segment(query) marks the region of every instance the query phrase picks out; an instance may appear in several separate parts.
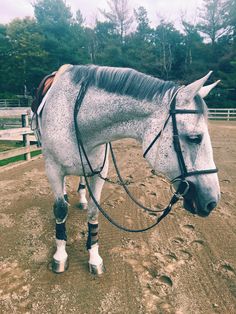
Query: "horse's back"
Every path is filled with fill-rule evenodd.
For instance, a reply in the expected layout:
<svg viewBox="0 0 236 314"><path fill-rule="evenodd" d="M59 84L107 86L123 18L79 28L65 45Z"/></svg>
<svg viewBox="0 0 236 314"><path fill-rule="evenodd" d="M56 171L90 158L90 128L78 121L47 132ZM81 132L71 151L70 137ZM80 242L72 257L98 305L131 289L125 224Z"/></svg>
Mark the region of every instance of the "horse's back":
<svg viewBox="0 0 236 314"><path fill-rule="evenodd" d="M71 81L70 72L65 72L57 78L57 80L50 89L45 106L42 113L42 144L44 155L48 158L53 157L55 160L55 154L57 159L62 165L71 164L71 156L77 155L78 151L76 140L73 117L74 107L78 91Z"/></svg>

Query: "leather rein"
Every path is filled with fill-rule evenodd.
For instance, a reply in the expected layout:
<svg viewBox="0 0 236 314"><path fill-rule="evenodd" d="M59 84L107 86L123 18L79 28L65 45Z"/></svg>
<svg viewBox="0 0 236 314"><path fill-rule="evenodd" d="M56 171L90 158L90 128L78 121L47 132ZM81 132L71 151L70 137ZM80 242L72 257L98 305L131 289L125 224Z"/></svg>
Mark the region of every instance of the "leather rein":
<svg viewBox="0 0 236 314"><path fill-rule="evenodd" d="M180 182L176 191L173 195L167 207L162 210L156 210L145 207L132 196L125 183L119 171L111 143L109 143L112 158L120 183L123 187L128 195L132 200L136 204L143 209L150 212L163 212L152 225L142 229L131 229L124 226L113 220L105 210L101 206L96 199L92 191L88 178L97 174L102 179L109 182L108 178L103 178L101 174L105 164L107 156L108 144L107 142L106 144L104 160L101 168L97 172L93 169L88 157L82 141L82 136L78 127L77 118L81 105L89 85L88 81L84 80L81 83L81 87L75 103L74 116L74 122L77 141L83 174L89 194L98 209L109 222L121 230L134 233L140 233L151 229L160 223L163 218L168 215L172 208L172 206L185 196L189 189L189 182L184 178L191 176L205 174L209 174L218 172L218 168L204 170L188 171L186 166L181 148L178 129L177 127L176 114L198 114L203 113L198 110L176 109L176 95L180 89L177 90L170 102L170 107L169 114L162 129L155 137L145 151L143 155L144 158L161 135L169 121L172 117L173 133L173 138L174 148L176 153L181 174L172 180L171 183L178 181ZM83 159L83 155L90 169L91 174L87 175Z"/></svg>

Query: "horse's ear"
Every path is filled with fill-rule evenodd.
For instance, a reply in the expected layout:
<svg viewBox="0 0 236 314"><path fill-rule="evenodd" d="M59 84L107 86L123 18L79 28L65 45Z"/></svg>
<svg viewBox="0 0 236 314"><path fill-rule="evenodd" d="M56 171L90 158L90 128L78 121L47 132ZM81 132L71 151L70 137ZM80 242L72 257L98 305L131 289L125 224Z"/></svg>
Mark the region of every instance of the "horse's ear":
<svg viewBox="0 0 236 314"><path fill-rule="evenodd" d="M181 99L182 97L187 100L192 100L197 94L203 86L204 84L208 79L212 73L212 71L210 71L207 75L200 79L188 85L181 89L179 93L181 95Z"/></svg>
<svg viewBox="0 0 236 314"><path fill-rule="evenodd" d="M200 89L198 93L199 93L199 95L203 98L205 98L209 93L220 81L221 80L216 81L215 83L205 86L204 86Z"/></svg>

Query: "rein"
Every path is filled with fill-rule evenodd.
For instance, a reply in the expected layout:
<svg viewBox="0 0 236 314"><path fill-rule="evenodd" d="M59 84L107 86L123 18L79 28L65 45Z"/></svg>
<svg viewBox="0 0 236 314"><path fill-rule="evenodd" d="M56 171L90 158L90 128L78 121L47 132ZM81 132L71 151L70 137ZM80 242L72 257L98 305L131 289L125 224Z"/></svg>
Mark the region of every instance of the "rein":
<svg viewBox="0 0 236 314"><path fill-rule="evenodd" d="M82 161L82 165L83 173L88 190L91 197L93 201L99 210L106 219L113 225L121 230L132 233L139 233L147 231L151 229L160 223L163 218L168 215L171 210L173 205L182 197L181 191L179 185L178 191L180 192L176 192L172 197L168 206L164 209L162 214L161 216L157 218L156 222L149 226L145 228L141 229L130 229L118 223L110 217L107 213L100 205L97 201L91 189L88 181L88 177L86 174L83 162ZM80 158L82 158L82 153L80 145L79 144Z"/></svg>
<svg viewBox="0 0 236 314"><path fill-rule="evenodd" d="M86 161L90 169L91 173L90 175L87 175L84 170L83 176L91 177L97 175L103 180L109 183L118 184L122 186L132 201L141 208L149 212L156 213L160 212L164 212L164 209L158 210L160 209L152 209L145 206L136 200L131 193L127 187L128 184L123 179L118 168L114 152L111 143L109 143L113 163L119 180L115 182L107 178L104 178L101 174L102 171L104 167L107 156L108 147L108 143L106 143L104 158L104 160L101 168L97 171L94 170L90 162L83 144L82 137L82 136L78 127L77 122L77 116L81 105L85 95L88 87L88 83L84 80L81 84L81 88L76 100L75 108L74 113L74 122L76 131L77 141L79 145L81 148L81 152L80 157L82 165L83 163L82 155L84 155Z"/></svg>
<svg viewBox="0 0 236 314"><path fill-rule="evenodd" d="M127 194L134 203L144 210L149 212L156 213L165 211L165 209L160 210L156 209L151 209L146 207L135 199L129 190L126 183L124 181L121 175L117 165L115 155L113 150L112 145L113 144L109 143L112 159L117 175L119 179L119 181L123 187Z"/></svg>
<svg viewBox="0 0 236 314"><path fill-rule="evenodd" d="M89 84L88 81L84 80L85 81L82 81L80 90L76 100L74 112L74 122L76 134L77 142L80 149L80 146L83 153L87 163L90 169L91 173L89 176L100 175L105 165L107 154L108 144L106 143L105 149L105 153L103 163L100 169L98 170L94 170L89 160L82 141L82 137L80 131L78 127L77 120L77 116L83 100L85 96ZM81 162L83 165L83 161L81 153L80 156Z"/></svg>

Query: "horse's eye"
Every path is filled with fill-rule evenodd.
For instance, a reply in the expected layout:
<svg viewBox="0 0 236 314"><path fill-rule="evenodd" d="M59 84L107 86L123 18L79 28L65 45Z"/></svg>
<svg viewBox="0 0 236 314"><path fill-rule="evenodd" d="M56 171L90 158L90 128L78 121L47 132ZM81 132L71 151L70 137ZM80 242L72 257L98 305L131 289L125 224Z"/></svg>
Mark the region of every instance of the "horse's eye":
<svg viewBox="0 0 236 314"><path fill-rule="evenodd" d="M186 136L187 142L189 142L191 144L200 144L202 141L203 136L200 134L196 135L190 135Z"/></svg>

